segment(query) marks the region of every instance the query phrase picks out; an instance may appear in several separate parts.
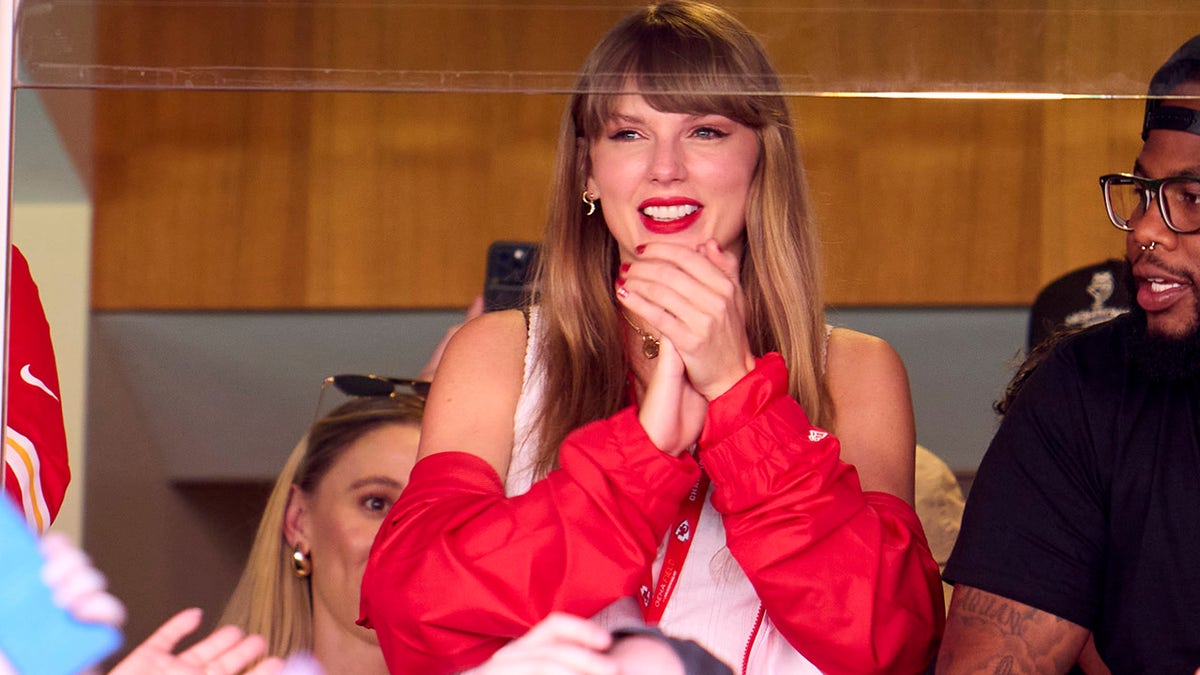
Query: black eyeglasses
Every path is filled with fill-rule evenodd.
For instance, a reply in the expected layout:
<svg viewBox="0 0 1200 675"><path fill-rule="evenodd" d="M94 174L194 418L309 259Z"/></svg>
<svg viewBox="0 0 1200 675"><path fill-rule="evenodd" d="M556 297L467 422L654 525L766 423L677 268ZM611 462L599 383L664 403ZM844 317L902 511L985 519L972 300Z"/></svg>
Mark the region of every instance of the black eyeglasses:
<svg viewBox="0 0 1200 675"><path fill-rule="evenodd" d="M1182 235L1200 231L1200 177L1188 176L1172 176L1160 179L1151 179L1128 174L1107 174L1099 178L1109 217L1114 226L1125 231L1133 231L1131 221L1146 214L1151 201L1157 200L1161 217L1169 229Z"/></svg>
<svg viewBox="0 0 1200 675"><path fill-rule="evenodd" d="M429 381L364 374L336 374L323 379L314 420L320 417L321 407L326 388L331 384L345 395L357 397L393 397L402 390L407 389L423 399L428 395L431 385Z"/></svg>

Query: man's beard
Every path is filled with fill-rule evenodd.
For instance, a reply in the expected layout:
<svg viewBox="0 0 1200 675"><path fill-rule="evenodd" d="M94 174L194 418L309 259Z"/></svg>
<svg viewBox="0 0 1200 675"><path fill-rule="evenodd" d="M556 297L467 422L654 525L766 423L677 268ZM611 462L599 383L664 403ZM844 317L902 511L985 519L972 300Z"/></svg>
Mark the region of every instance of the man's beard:
<svg viewBox="0 0 1200 675"><path fill-rule="evenodd" d="M1136 369L1152 380L1166 381L1192 378L1200 376L1200 320L1195 320L1183 335L1173 336L1151 333L1148 329L1146 313L1136 301L1137 294L1136 281L1130 273L1128 283L1130 287L1130 297L1134 298L1130 312L1135 319L1132 323L1131 358ZM1191 301L1200 318L1200 290L1193 284Z"/></svg>

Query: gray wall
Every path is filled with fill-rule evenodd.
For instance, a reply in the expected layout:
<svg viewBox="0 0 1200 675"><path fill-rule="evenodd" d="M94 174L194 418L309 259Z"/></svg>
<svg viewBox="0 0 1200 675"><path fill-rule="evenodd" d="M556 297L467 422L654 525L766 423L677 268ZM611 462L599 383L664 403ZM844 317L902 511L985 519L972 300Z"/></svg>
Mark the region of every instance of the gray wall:
<svg viewBox="0 0 1200 675"><path fill-rule="evenodd" d="M322 377L339 372L363 372L403 376L415 375L444 330L461 319L460 312L406 312L250 313L95 313L91 327L93 370L89 423L99 431L108 425L139 425L161 453L168 475L177 480L230 480L273 477L295 440L313 419ZM1004 386L1024 342L1026 309L954 309L847 309L830 311L829 322L881 336L894 346L907 364L912 388L919 440L958 470L975 467L995 427L990 405ZM117 398L126 398L138 418L114 420L109 408Z"/></svg>
<svg viewBox="0 0 1200 675"><path fill-rule="evenodd" d="M319 313L94 313L92 327L93 370L89 424L98 430L110 424L139 425L160 450L167 473L176 480L230 480L274 477L297 439L313 420L323 377L342 372L403 376L415 376L446 328L462 320L461 312L414 311L386 313L335 312ZM137 412L137 420L113 420L107 411L114 398L126 398ZM102 380L95 375L102 369L109 374Z"/></svg>
<svg viewBox="0 0 1200 675"><path fill-rule="evenodd" d="M898 351L907 368L912 391L918 441L945 460L956 471L973 470L978 464L999 421L990 406L1003 390L1024 352L1028 308L859 309L830 311L828 320L833 323L883 337Z"/></svg>

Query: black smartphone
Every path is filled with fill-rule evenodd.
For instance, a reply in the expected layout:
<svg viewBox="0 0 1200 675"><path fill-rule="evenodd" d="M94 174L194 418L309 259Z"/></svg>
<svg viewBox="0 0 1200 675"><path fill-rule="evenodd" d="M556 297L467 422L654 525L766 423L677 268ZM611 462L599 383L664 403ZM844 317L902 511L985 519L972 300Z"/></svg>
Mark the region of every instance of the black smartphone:
<svg viewBox="0 0 1200 675"><path fill-rule="evenodd" d="M486 277L483 296L485 312L506 309L521 308L531 303L536 293L533 283L539 247L537 243L516 241L496 241L489 246L486 264Z"/></svg>

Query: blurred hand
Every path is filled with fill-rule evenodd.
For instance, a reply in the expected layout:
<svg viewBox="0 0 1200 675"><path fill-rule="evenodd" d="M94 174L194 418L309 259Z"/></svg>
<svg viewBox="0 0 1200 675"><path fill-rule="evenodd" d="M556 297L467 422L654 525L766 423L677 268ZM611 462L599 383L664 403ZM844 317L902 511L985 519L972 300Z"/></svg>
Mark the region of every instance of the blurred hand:
<svg viewBox="0 0 1200 675"><path fill-rule="evenodd" d="M42 569L42 579L51 590L54 603L69 612L76 620L87 623L105 624L119 628L125 623L126 613L122 603L106 591L106 579L94 566L90 558L66 537L50 531L39 542L39 548L45 559Z"/></svg>
<svg viewBox="0 0 1200 675"><path fill-rule="evenodd" d="M463 324L483 314L484 308L484 300L482 295L477 295L467 309L463 323L454 325L449 328L435 347L427 363L423 366L416 379L421 380L432 381L447 344L456 332L461 328Z"/></svg>
<svg viewBox="0 0 1200 675"><path fill-rule="evenodd" d="M267 647L265 639L257 635L247 635L236 626L225 626L214 631L210 635L179 654L173 653L180 641L199 627L202 613L197 607L181 611L167 621L114 668L109 675L219 675L240 673L264 653ZM246 673L249 675L279 675L284 664L279 658L267 658Z"/></svg>
<svg viewBox="0 0 1200 675"><path fill-rule="evenodd" d="M552 613L522 636L499 650L485 663L464 673L463 675L617 675L619 671L615 661L603 653L611 644L611 636L608 631L585 619L562 613Z"/></svg>

